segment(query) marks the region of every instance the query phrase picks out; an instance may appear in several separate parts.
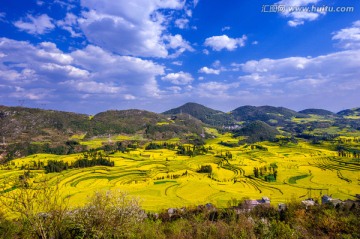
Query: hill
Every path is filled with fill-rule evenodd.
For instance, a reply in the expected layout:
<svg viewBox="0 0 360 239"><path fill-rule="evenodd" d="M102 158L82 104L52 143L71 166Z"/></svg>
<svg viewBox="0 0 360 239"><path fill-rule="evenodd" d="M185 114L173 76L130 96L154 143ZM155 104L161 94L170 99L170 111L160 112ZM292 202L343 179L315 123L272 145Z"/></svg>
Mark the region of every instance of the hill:
<svg viewBox="0 0 360 239"><path fill-rule="evenodd" d="M234 119L230 115L223 112L206 107L200 104L194 103L187 103L179 107L163 112L163 114L167 115L188 114L195 118L200 120L206 124L213 126L217 126L230 125L234 123Z"/></svg>
<svg viewBox="0 0 360 239"><path fill-rule="evenodd" d="M360 116L360 108L355 108L353 109L349 109L343 110L337 113L337 115L345 117L343 116Z"/></svg>
<svg viewBox="0 0 360 239"><path fill-rule="evenodd" d="M190 118L185 115L171 119L164 115L142 110L130 109L132 110L123 110L119 111L113 110L100 113L94 116L92 120L92 135L115 134L133 134L137 133L145 135L144 137L155 139L168 139L174 137L183 137L184 135L194 133L199 135L202 131L202 122L196 119Z"/></svg>
<svg viewBox="0 0 360 239"><path fill-rule="evenodd" d="M234 132L234 136L236 137L241 136L247 136L246 142L251 143L262 141L271 141L275 139L276 135L280 134L278 130L276 128L272 127L264 122L257 120L246 125L242 128Z"/></svg>
<svg viewBox="0 0 360 239"><path fill-rule="evenodd" d="M21 107L12 107L0 106L0 128L1 126L0 138L8 143L39 142L48 142L52 143L59 142L64 142L68 140L74 135L87 135L84 137L102 136L110 134L133 134L137 133L142 134L146 137L161 139L167 139L173 137L180 137L192 133L201 134L202 130L202 122L185 116L172 120L164 115L141 110L111 110L97 114L93 117L84 114L80 114L58 111L37 109Z"/></svg>
<svg viewBox="0 0 360 239"><path fill-rule="evenodd" d="M231 114L235 120L240 121L253 121L258 120L272 124L279 124L294 117L301 118L305 118L309 117L309 116L297 112L283 107L263 106L255 107L257 106L242 106L231 111Z"/></svg>
<svg viewBox="0 0 360 239"><path fill-rule="evenodd" d="M314 115L325 116L332 116L336 115L332 112L327 110L319 109L314 109L310 108L312 109L306 109L298 112L298 113L303 114L310 115L310 114Z"/></svg>
<svg viewBox="0 0 360 239"><path fill-rule="evenodd" d="M12 107L0 106L0 125L1 129L0 136L5 138L6 142L46 141L50 142L66 140L72 135L86 132L90 127L89 115L66 112L20 107Z"/></svg>

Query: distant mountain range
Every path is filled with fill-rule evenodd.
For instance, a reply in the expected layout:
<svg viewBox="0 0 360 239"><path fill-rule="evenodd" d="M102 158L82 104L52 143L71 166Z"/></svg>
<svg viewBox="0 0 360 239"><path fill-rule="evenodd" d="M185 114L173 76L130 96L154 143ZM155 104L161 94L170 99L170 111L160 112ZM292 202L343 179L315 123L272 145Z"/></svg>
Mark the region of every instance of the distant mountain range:
<svg viewBox="0 0 360 239"><path fill-rule="evenodd" d="M360 116L360 108L350 109L341 111L338 113L334 113L330 111L321 109L306 109L298 112L284 107L262 106L241 106L227 113L209 108L200 104L194 103L187 103L179 107L164 112L161 114L188 114L200 120L205 123L213 126L226 125L241 121L251 121L260 120L265 122L268 121L285 121L295 117L296 118L308 118L312 115L335 117L356 116Z"/></svg>
<svg viewBox="0 0 360 239"><path fill-rule="evenodd" d="M255 121L261 121L273 127L282 127L290 132L296 131L299 127L292 119L296 118L301 119L305 119L315 115L333 121L322 123L320 127L326 127L323 125L335 124L340 127L346 127L349 125L354 128L358 127L358 117L360 117L360 108L344 110L336 114L327 110L317 109L307 109L297 112L293 110L282 107L262 106L257 107L253 106L242 106L227 113L209 108L200 104L194 103L187 103L179 107L164 112L160 114L142 110L111 110L99 113L93 116L81 114L50 110L35 109L33 108L0 106L0 141L15 142L33 141L37 142L57 142L66 140L73 135L78 134L86 135L86 137L101 136L112 134L140 134L149 139L167 139L175 137L183 137L192 133L200 135L203 131L203 126L209 126L221 129L232 128L229 126L239 127Z"/></svg>

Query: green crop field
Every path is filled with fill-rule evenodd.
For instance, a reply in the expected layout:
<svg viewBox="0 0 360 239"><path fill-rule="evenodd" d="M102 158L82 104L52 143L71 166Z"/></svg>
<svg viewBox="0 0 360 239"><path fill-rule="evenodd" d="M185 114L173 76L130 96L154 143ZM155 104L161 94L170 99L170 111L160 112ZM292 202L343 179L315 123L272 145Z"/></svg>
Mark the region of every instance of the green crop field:
<svg viewBox="0 0 360 239"><path fill-rule="evenodd" d="M287 201L294 197L300 201L309 197L318 198L325 193L340 199L347 199L360 192L360 159L348 157L339 157L337 152L325 145L316 145L304 142L282 146L276 143L266 142L256 143L260 148L249 145L231 147L223 146L220 142L233 143L239 141L228 134L222 135L218 134L217 138L207 140L205 147L210 149L206 154L193 157L178 155L175 150L161 149L146 151L144 147L124 152L117 152L109 155L110 159L116 163L114 167L97 166L86 168L65 170L59 173L51 173L45 174L44 170L31 170L31 181L36 184L43 178L47 178L50 185L60 184L62 192L69 200L71 206L76 206L85 203L88 196L97 190L120 189L140 198L144 209L151 211L172 207L180 207L208 203L212 203L220 207L226 207L228 202L233 199L269 197L274 204ZM16 189L7 183L8 179L18 177L24 173L24 168L30 167L35 163L44 162L45 166L48 160L60 160L70 163L81 157L81 153L63 156L47 154L37 154L13 160L6 165L1 166L0 175L0 180L4 186L4 193ZM260 178L254 177L254 168L267 167L277 164L277 176L276 181L268 182ZM80 142L94 147L108 140L104 138ZM198 172L201 167L206 165L212 168L211 173ZM115 139L128 139L128 136L111 136ZM224 159L225 153L232 153L232 158ZM172 143L178 141L174 139Z"/></svg>

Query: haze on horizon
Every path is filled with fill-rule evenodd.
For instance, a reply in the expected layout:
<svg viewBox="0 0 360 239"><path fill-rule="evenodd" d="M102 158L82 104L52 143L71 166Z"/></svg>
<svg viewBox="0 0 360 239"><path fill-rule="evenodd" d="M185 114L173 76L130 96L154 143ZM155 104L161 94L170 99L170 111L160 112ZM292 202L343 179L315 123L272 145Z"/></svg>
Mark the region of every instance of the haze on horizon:
<svg viewBox="0 0 360 239"><path fill-rule="evenodd" d="M336 12L322 11L268 11L276 3L288 7L299 5L298 0L264 1L241 1L167 0L128 1L92 0L58 0L52 1L32 0L26 1L15 0L4 2L0 8L0 105L34 107L92 114L111 109L143 109L155 112L162 112L189 102L194 102L226 112L244 105L262 105L283 106L297 111L309 108L323 108L334 112L359 106L360 72L360 2L353 0L348 1L308 0L301 1L301 7L351 7L351 11Z"/></svg>

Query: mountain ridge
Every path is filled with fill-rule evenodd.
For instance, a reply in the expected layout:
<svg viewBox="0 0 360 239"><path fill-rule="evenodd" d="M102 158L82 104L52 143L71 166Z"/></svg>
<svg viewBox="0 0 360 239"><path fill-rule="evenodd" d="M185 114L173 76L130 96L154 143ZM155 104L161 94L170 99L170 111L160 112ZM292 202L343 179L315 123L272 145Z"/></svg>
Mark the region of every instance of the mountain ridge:
<svg viewBox="0 0 360 239"><path fill-rule="evenodd" d="M357 123L360 112L360 108L355 108L341 111L336 114L322 109L308 109L298 112L284 107L264 106L241 106L227 113L207 107L197 103L190 102L176 108L171 109L160 114L149 111L133 109L125 110L110 110L98 113L93 116L77 113L52 110L45 110L36 108L0 106L0 128L1 126L0 139L4 137L9 141L14 142L30 140L42 141L67 140L71 135L78 134L87 134L88 137L101 135L114 134L133 134L139 132L150 138L152 137L165 139L173 135L181 136L193 132L200 134L203 130L204 125L224 129L225 126L234 127L239 127L239 122L247 122L259 120L276 127L285 127L290 124L294 124L293 118L306 119L312 114L317 114L324 117L331 116L331 119L345 119L352 124ZM346 122L341 122L344 126Z"/></svg>

